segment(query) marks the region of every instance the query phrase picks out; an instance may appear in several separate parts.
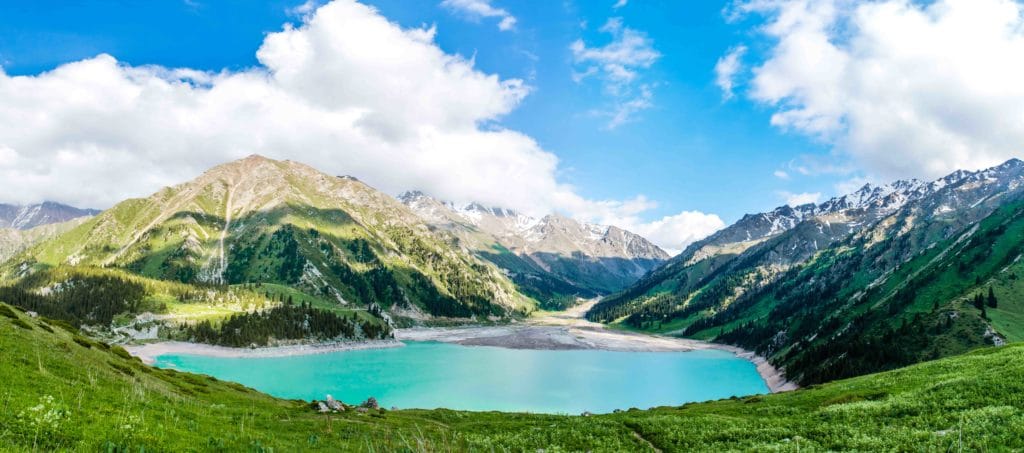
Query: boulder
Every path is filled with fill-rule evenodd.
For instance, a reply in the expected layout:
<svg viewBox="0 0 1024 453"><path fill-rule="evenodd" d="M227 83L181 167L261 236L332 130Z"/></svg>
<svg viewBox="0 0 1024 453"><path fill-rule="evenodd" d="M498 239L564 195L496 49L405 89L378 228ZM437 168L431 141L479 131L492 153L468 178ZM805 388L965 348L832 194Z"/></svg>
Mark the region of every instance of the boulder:
<svg viewBox="0 0 1024 453"><path fill-rule="evenodd" d="M370 409L379 409L379 405L377 401L374 397L370 396L361 406Z"/></svg>
<svg viewBox="0 0 1024 453"><path fill-rule="evenodd" d="M326 404L328 408L334 411L344 411L345 409L343 403L339 401L334 399L331 395L326 395Z"/></svg>

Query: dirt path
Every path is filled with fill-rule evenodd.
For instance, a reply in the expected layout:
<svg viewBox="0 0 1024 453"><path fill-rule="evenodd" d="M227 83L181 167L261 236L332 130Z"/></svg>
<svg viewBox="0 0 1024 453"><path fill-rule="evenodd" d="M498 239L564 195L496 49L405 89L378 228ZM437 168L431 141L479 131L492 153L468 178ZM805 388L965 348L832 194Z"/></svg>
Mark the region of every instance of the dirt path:
<svg viewBox="0 0 1024 453"><path fill-rule="evenodd" d="M662 450L658 448L651 442L647 439L642 436L636 429L628 424L624 425L629 429L634 437L653 451L657 453L662 453Z"/></svg>

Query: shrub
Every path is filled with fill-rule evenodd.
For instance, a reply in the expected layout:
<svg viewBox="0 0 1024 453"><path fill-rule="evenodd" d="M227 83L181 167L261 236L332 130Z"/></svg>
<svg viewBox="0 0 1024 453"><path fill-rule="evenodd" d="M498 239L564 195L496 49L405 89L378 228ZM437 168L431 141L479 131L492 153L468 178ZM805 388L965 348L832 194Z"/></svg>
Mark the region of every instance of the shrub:
<svg viewBox="0 0 1024 453"><path fill-rule="evenodd" d="M92 342L81 336L77 335L72 338L74 342L83 347L90 349L92 348Z"/></svg>
<svg viewBox="0 0 1024 453"><path fill-rule="evenodd" d="M20 328L27 330L33 330L32 326L28 324L24 321L20 319L13 319L12 324Z"/></svg>

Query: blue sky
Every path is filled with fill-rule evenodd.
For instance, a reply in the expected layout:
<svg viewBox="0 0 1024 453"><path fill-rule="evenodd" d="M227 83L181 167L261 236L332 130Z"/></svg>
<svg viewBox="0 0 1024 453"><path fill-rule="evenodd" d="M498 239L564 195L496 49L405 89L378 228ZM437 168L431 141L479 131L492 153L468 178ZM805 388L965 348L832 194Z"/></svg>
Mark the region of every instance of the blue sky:
<svg viewBox="0 0 1024 453"><path fill-rule="evenodd" d="M849 70L835 62L851 59L853 49L840 43L820 56L800 32L813 31L827 44L851 37L829 35L831 27L815 28L814 17L827 17L827 25L841 23L847 15L832 3L783 0L775 2L632 0L617 8L614 0L544 2L505 0L364 0L381 15L405 29L436 27L432 40L444 53L469 58L477 71L503 80L520 79L531 91L501 115L481 115L480 130L511 130L533 139L542 151L558 156L555 178L585 200L629 200L639 195L657 203L627 214L630 223L649 222L684 211L716 214L728 224L746 213L764 211L793 198L819 201L868 181L884 181L896 177L935 177L952 168L987 165L1020 153L1012 146L985 143L988 153L972 154L978 138L957 130L958 136L929 136L937 125L933 120L918 135L875 131L866 126L876 114L836 107L832 93L815 93L823 85L853 100L880 93L859 93L841 84ZM149 2L99 1L42 1L4 6L0 19L0 64L8 76L38 76L62 65L108 53L123 67L188 68L211 73L242 72L263 66L257 54L269 33L280 32L287 22L300 28L314 8L301 12L297 1L162 0ZM599 50L625 35L638 36L657 57L631 67L629 81L615 80L599 60L583 60L570 48L577 40L584 49ZM736 95L727 100L716 80L716 63L739 45L745 49L734 77ZM863 18L901 19L929 12L926 4L907 4L890 0L873 3L902 5L899 11L863 9ZM618 125L609 116L622 104L642 97L645 105ZM932 143L950 143L963 149L949 156L931 156ZM770 28L786 11L802 14L802 22ZM497 12L486 18L465 8L467 4L485 5ZM931 74L896 73L903 80L928 80ZM1017 4L1010 0L983 0L994 9ZM872 8L869 2L840 2L843 8ZM942 33L943 17L935 12L933 32ZM866 23L844 23L854 36ZM503 30L498 26L503 18L514 18L514 25ZM914 55L875 55L896 61ZM965 5L963 1L945 0L943 6ZM1006 56L992 55L996 66ZM965 13L951 6L948 15ZM836 65L837 71L816 70ZM0 152L5 141L0 130Z"/></svg>
<svg viewBox="0 0 1024 453"><path fill-rule="evenodd" d="M804 192L831 192L830 180L779 181L771 176L783 163L805 154L825 151L803 137L784 134L769 125L770 112L746 102L722 102L722 94L714 83L714 62L748 32L742 27L725 23L722 2L645 1L613 10L613 1L571 2L508 2L502 6L518 19L515 31L499 32L494 19L467 20L433 1L379 0L366 2L377 7L386 17L407 27L437 24L437 41L446 51L474 57L479 69L506 77L522 78L535 89L522 105L502 120L503 125L531 135L563 161L564 180L578 187L583 194L596 198L619 198L642 194L660 203L653 215L691 209L719 213L726 221L784 203L777 191ZM279 1L262 2L197 0L189 2L170 0L151 2L39 2L10 7L0 18L0 59L7 74L34 74L67 62L106 53L134 65L153 64L211 70L257 65L255 53L265 34L297 19L286 12L299 2ZM570 43L581 38L597 43L611 39L596 29L611 17L622 17L625 25L648 34L661 57L643 76L656 85L652 107L625 124L609 131L606 118L589 113L611 103L596 80L574 83Z"/></svg>

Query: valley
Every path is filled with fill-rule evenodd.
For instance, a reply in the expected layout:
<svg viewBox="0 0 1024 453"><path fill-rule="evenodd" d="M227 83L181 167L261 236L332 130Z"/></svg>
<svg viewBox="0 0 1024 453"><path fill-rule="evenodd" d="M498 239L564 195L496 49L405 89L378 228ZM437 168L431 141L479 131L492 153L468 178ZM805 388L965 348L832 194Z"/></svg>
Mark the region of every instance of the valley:
<svg viewBox="0 0 1024 453"><path fill-rule="evenodd" d="M869 187L822 204L782 208L744 218L671 258L653 244L624 230L553 216L535 218L504 209L442 202L416 191L392 198L351 177L330 176L302 164L253 156L211 169L194 180L159 191L149 198L125 201L105 211L22 230L36 239L20 243L0 266L0 301L18 307L7 316L17 329L46 332L46 341L61 341L60 327L80 346L94 351L114 351L137 363L117 372L128 377L191 371L246 384L277 397L311 400L335 394L351 403L373 397L419 420L452 410L615 414L628 405L643 409L731 397L759 403L771 393L815 394L821 383L886 371L1020 340L1024 265L1024 164L1017 160L980 172L961 172L933 182L901 181L882 187ZM834 384L837 401L875 401ZM644 386L622 386L643 369ZM481 411L458 416L485 419ZM644 420L660 412L639 411Z"/></svg>
<svg viewBox="0 0 1024 453"><path fill-rule="evenodd" d="M0 453L301 452L419 453L832 452L1024 452L1024 67L1024 0L756 0L656 1L394 0L94 1L0 2Z"/></svg>

